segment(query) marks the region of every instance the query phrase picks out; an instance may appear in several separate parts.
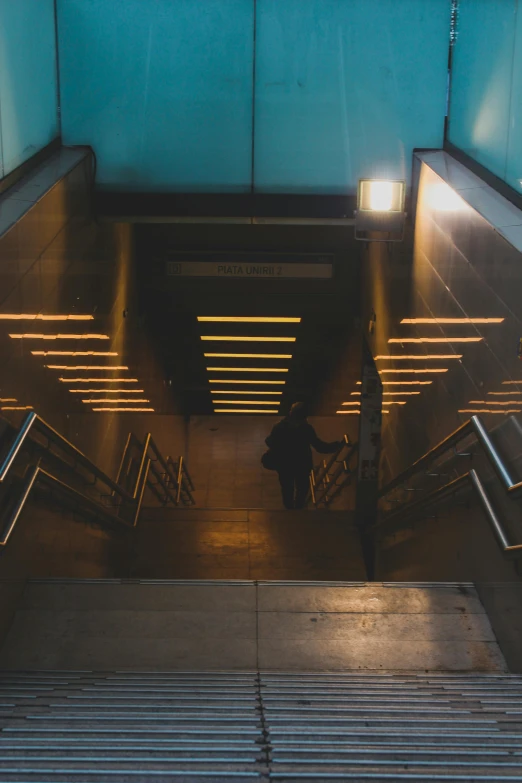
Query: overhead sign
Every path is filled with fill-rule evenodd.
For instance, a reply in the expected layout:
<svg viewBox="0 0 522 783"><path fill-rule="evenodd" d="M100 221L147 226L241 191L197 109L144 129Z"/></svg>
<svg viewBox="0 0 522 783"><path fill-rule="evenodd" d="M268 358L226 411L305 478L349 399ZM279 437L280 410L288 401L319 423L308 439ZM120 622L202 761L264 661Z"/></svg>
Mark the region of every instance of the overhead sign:
<svg viewBox="0 0 522 783"><path fill-rule="evenodd" d="M244 262L229 259L228 261L167 261L167 275L181 277L214 277L244 279L263 278L267 279L288 278L319 278L328 279L333 277L333 263L288 263Z"/></svg>

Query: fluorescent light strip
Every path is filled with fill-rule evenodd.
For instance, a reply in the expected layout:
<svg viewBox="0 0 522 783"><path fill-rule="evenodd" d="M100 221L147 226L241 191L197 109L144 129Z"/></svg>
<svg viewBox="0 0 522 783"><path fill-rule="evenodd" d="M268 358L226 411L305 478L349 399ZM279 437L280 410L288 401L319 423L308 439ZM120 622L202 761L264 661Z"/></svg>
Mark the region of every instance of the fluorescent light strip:
<svg viewBox="0 0 522 783"><path fill-rule="evenodd" d="M235 380L225 379L210 379L209 382L211 384L221 384L219 383L228 384L241 384L264 385L284 385L287 381L279 380L247 380L239 379Z"/></svg>
<svg viewBox="0 0 522 783"><path fill-rule="evenodd" d="M15 402L17 402L17 398L0 398L0 403Z"/></svg>
<svg viewBox="0 0 522 783"><path fill-rule="evenodd" d="M90 393L102 394L117 393L123 393L127 394L134 393L143 394L145 390L141 389L131 389L127 388L123 389L109 389L105 388L89 389L82 388L80 389L68 389L69 392L74 393L79 393L83 394Z"/></svg>
<svg viewBox="0 0 522 783"><path fill-rule="evenodd" d="M421 361L426 360L446 360L459 359L463 358L462 355L452 354L451 355L443 354L425 355L420 354L416 355L382 355L374 357L376 361L379 360L417 360Z"/></svg>
<svg viewBox="0 0 522 783"><path fill-rule="evenodd" d="M204 356L208 358L252 358L257 359L261 358L272 359L292 359L292 355L282 354L272 354L250 353L204 353Z"/></svg>
<svg viewBox="0 0 522 783"><path fill-rule="evenodd" d="M277 402L273 400L264 401L260 400L212 400L212 404L223 404L246 405L273 405Z"/></svg>
<svg viewBox="0 0 522 783"><path fill-rule="evenodd" d="M522 385L522 380L512 380L508 381L504 381L503 380L502 385Z"/></svg>
<svg viewBox="0 0 522 783"><path fill-rule="evenodd" d="M118 356L118 352L108 352L86 351L31 351L31 354L37 356L108 356L113 357Z"/></svg>
<svg viewBox="0 0 522 783"><path fill-rule="evenodd" d="M461 413L482 414L496 414L505 415L515 413L522 413L522 409L493 410L491 409L461 409L457 412Z"/></svg>
<svg viewBox="0 0 522 783"><path fill-rule="evenodd" d="M444 373L448 372L448 368L425 368L423 369L379 369L380 374L386 373L391 374L411 374Z"/></svg>
<svg viewBox="0 0 522 783"><path fill-rule="evenodd" d="M338 414L349 415L351 414L354 415L360 415L360 411L358 410L339 410L335 412ZM383 414L388 414L391 412L388 410L384 410L384 409L380 412Z"/></svg>
<svg viewBox="0 0 522 783"><path fill-rule="evenodd" d="M295 337L274 337L230 336L202 336L199 338L203 341L212 341L225 342L232 341L255 342L295 342L297 338Z"/></svg>
<svg viewBox="0 0 522 783"><path fill-rule="evenodd" d="M126 379L128 378L69 378L61 377L57 380L64 383L84 383L99 382L106 383L110 382L133 383L137 383L139 379L135 378Z"/></svg>
<svg viewBox="0 0 522 783"><path fill-rule="evenodd" d="M106 407L97 407L92 409L93 411L98 412L154 412L154 408L136 407L126 407L122 408Z"/></svg>
<svg viewBox="0 0 522 783"><path fill-rule="evenodd" d="M244 390L211 390L210 394L218 394L241 395L245 394L254 395L281 395L284 393L281 391L274 391L268 390L264 391ZM274 405L276 402L274 400Z"/></svg>
<svg viewBox="0 0 522 783"><path fill-rule="evenodd" d="M54 315L32 314L0 314L0 320L30 320L53 321L87 321L94 320L94 315Z"/></svg>
<svg viewBox="0 0 522 783"><path fill-rule="evenodd" d="M67 339L72 340L93 339L106 340L110 339L109 335L95 333L75 334L55 334L27 333L21 334L15 333L17 334L9 334L9 337L13 339L35 339L50 340Z"/></svg>
<svg viewBox="0 0 522 783"><path fill-rule="evenodd" d="M288 368L279 368L241 367L207 367L206 369L210 372L276 372L276 373L280 372L284 373L289 371Z"/></svg>
<svg viewBox="0 0 522 783"><path fill-rule="evenodd" d="M397 344L408 343L414 344L433 343L466 343L479 342L483 341L484 337L466 337L444 338L431 338L423 337L421 338L392 338L387 341L391 344L399 343Z"/></svg>
<svg viewBox="0 0 522 783"><path fill-rule="evenodd" d="M354 401L352 402L343 402L342 405L345 406L360 406L361 403L358 401Z"/></svg>
<svg viewBox="0 0 522 783"><path fill-rule="evenodd" d="M213 413L231 413L264 414L277 414L279 410L275 410L247 409L219 409L215 408Z"/></svg>
<svg viewBox="0 0 522 783"><path fill-rule="evenodd" d="M469 403L475 405L475 404L482 405L500 406L521 404L521 400L498 401L476 400L470 400Z"/></svg>
<svg viewBox="0 0 522 783"><path fill-rule="evenodd" d="M405 391L403 392L383 392L383 396L386 397L393 396L416 395L420 395L421 392L417 391Z"/></svg>
<svg viewBox="0 0 522 783"><path fill-rule="evenodd" d="M0 406L0 410L10 410L14 411L27 410L33 410L33 406Z"/></svg>
<svg viewBox="0 0 522 783"><path fill-rule="evenodd" d="M241 317L236 316L226 317L222 316L212 317L202 317L200 316L196 318L200 322L227 322L250 323L301 323L301 317L259 317L255 316Z"/></svg>
<svg viewBox="0 0 522 783"><path fill-rule="evenodd" d="M383 386L400 386L423 385L431 385L434 381L399 381L395 382L389 381L381 381ZM357 382L357 385L362 385L361 382Z"/></svg>
<svg viewBox="0 0 522 783"><path fill-rule="evenodd" d="M488 392L488 395L502 396L506 396L522 394L522 392L520 391L516 391L512 390L514 391L500 392Z"/></svg>
<svg viewBox="0 0 522 783"><path fill-rule="evenodd" d="M151 401L149 399L135 398L137 399L129 398L90 398L88 399L82 399L81 402L87 404L92 403L90 404L97 403L95 404L104 403L148 403Z"/></svg>
<svg viewBox="0 0 522 783"><path fill-rule="evenodd" d="M43 365L47 368L50 369L74 371L81 370L104 370L108 371L121 370L129 370L128 366L124 366L84 365Z"/></svg>
<svg viewBox="0 0 522 783"><path fill-rule="evenodd" d="M412 319L402 319L400 323L403 324L498 324L504 322L505 318L414 318Z"/></svg>

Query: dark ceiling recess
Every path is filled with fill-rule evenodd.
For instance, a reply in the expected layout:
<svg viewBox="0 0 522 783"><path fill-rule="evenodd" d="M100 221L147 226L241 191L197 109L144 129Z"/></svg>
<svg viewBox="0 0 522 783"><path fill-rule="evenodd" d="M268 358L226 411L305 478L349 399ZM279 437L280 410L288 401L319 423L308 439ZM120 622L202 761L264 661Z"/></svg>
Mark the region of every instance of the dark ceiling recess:
<svg viewBox="0 0 522 783"><path fill-rule="evenodd" d="M210 377L238 378L238 374L217 376L207 371L208 366L256 367L287 366L289 373L241 374L240 378L285 378L285 385L238 384L236 388L251 391L282 390L280 411L285 414L292 401L306 399L315 415L333 414L343 394L359 376L359 351L348 350L348 346L358 345L360 244L353 241L353 230L327 227L219 226L160 226L135 227L141 311L146 314L145 328L158 350L167 378L172 380L173 389L182 400L184 415L201 415L213 413ZM197 260L197 251L207 254L212 251L237 257L238 251L265 253L323 254L332 256L334 271L332 279L229 279L202 277L172 277L167 275L166 266L173 253L190 251ZM199 323L197 316L251 316L301 318L300 324L246 323ZM296 336L295 342L201 341L201 334L212 336ZM222 353L291 354L291 359L279 364L264 358L204 358L204 352Z"/></svg>

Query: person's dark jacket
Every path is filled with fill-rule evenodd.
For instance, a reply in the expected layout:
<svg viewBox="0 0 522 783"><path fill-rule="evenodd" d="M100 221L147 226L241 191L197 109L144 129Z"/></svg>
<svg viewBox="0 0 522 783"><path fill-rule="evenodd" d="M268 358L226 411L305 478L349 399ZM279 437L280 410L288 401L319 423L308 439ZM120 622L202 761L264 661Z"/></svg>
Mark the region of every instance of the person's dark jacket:
<svg viewBox="0 0 522 783"><path fill-rule="evenodd" d="M276 457L279 471L283 470L287 467L293 470L301 470L309 472L313 466L311 447L320 453L332 453L340 446L339 442L328 443L319 439L313 427L306 420L294 421L290 418L286 418L275 425L271 433L266 439L266 444L274 453Z"/></svg>

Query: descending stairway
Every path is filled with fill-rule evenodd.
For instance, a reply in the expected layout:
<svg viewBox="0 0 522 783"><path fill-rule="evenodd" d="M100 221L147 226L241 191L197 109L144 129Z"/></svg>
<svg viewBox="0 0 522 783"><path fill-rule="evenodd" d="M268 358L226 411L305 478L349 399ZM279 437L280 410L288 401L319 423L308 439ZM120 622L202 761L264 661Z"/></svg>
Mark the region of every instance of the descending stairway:
<svg viewBox="0 0 522 783"><path fill-rule="evenodd" d="M3 783L104 781L145 783L157 779L209 783L213 780L386 781L522 781L522 677L502 674L305 673L245 672L174 672L6 671L0 674L0 779Z"/></svg>

